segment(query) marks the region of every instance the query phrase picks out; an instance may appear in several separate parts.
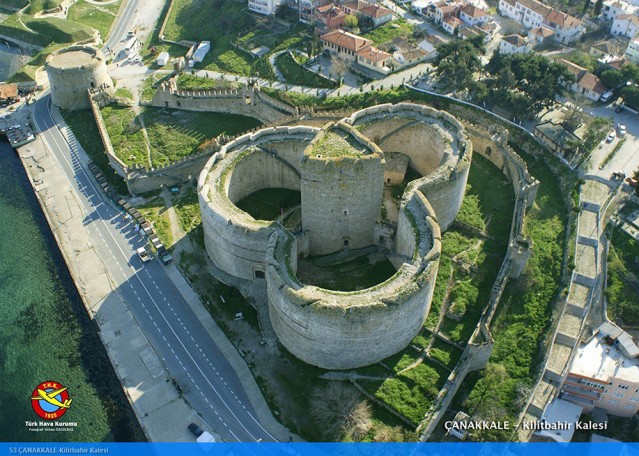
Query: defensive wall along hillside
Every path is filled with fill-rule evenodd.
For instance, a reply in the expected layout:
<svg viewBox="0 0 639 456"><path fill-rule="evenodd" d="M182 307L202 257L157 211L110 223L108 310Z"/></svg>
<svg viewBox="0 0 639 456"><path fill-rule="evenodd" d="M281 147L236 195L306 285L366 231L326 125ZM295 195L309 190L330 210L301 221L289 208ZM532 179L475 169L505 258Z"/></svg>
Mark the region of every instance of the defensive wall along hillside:
<svg viewBox="0 0 639 456"><path fill-rule="evenodd" d="M298 110L263 93L258 86L249 84L237 89L198 91L184 91L177 88L175 77L161 85L154 95L152 100L149 104L156 107L180 109L190 111L214 112L236 114L255 118L266 124L276 123L298 116Z"/></svg>
<svg viewBox="0 0 639 456"><path fill-rule="evenodd" d="M320 130L310 127L281 127L266 129L238 138L225 146L211 158L200 175L198 190L203 222L206 249L212 261L225 272L246 279L266 279L270 320L279 339L291 353L308 363L331 369L348 369L377 362L404 348L421 328L430 308L441 248L441 234L436 210L428 199L437 200L448 224L452 223L463 197L472 151L461 124L451 117L430 108L406 103L370 108ZM345 251L375 245L397 259L398 270L391 278L370 288L351 292L333 291L300 282L296 275L299 259L307 256ZM277 222L256 220L235 205L242 198L262 188L286 188L301 191L301 224L293 233ZM389 154L404 154L425 175L409 185L402 198L396 227L381 220L381 205L384 183L389 179L403 180L405 171L398 178L396 170L387 166L386 153L376 142L385 146ZM448 199L455 203L448 209L440 202ZM366 128L377 135L374 142L367 134ZM360 117L366 120L353 126ZM455 183L443 186L450 178Z"/></svg>

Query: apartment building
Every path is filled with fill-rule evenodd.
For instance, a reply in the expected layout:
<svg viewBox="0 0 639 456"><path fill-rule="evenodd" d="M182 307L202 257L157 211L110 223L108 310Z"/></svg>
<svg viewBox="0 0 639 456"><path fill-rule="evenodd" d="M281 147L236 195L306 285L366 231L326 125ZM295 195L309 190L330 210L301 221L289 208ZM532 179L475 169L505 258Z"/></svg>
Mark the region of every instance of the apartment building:
<svg viewBox="0 0 639 456"><path fill-rule="evenodd" d="M266 15L273 15L279 5L283 3L283 0L248 0L248 6L249 10L259 14Z"/></svg>
<svg viewBox="0 0 639 456"><path fill-rule="evenodd" d="M629 43L624 56L632 63L638 65L639 63L639 39L635 39Z"/></svg>
<svg viewBox="0 0 639 456"><path fill-rule="evenodd" d="M599 407L612 415L624 417L633 417L639 410L639 349L629 334L610 322L606 322L600 326L595 334L579 348L561 387L561 399L580 405L585 413L591 412L594 407Z"/></svg>
<svg viewBox="0 0 639 456"><path fill-rule="evenodd" d="M500 0L499 5L499 10L502 15L513 19L530 29L545 27L550 29L554 32L553 39L558 42L563 43L571 43L580 37L582 33L582 22L578 19L570 15L549 7L535 0Z"/></svg>
<svg viewBox="0 0 639 456"><path fill-rule="evenodd" d="M639 17L631 14L621 14L614 19L611 29L610 33L615 36L624 36L632 40L639 35Z"/></svg>

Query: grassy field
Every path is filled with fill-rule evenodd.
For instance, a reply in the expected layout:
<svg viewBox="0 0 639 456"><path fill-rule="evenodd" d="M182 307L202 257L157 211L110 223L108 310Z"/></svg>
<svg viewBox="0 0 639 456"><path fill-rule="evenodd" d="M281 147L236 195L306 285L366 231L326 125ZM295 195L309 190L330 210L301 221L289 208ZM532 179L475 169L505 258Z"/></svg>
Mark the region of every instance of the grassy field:
<svg viewBox="0 0 639 456"><path fill-rule="evenodd" d="M30 0L29 6L25 10L25 14L33 15L44 10L50 10L58 7L62 0Z"/></svg>
<svg viewBox="0 0 639 456"><path fill-rule="evenodd" d="M282 210L286 211L288 209L300 205L301 201L301 192L282 188L271 188L259 190L247 196L237 203L236 206L258 220L272 221L279 217Z"/></svg>
<svg viewBox="0 0 639 456"><path fill-rule="evenodd" d="M151 149L151 159L154 167L161 166L169 164L179 159L197 152L199 145L206 140L224 134L233 135L261 125L256 119L238 115L184 111L151 107L145 107L143 111L144 121L146 127Z"/></svg>
<svg viewBox="0 0 639 456"><path fill-rule="evenodd" d="M100 6L91 4L81 0L73 4L69 9L67 18L78 23L91 27L99 31L105 42L110 28L116 16L121 3L120 1L110 4Z"/></svg>
<svg viewBox="0 0 639 456"><path fill-rule="evenodd" d="M529 170L541 183L535 203L527 213L525 229L534 241L534 249L524 274L521 278L508 284L494 318L492 330L495 344L488 368L477 375L470 376L464 383L462 395L455 399L456 403L473 416L489 416L494 420L513 419L519 413L522 399L531 382L540 357L540 344L545 336L554 301L560 289L562 257L568 211L562 197L562 191L556 178L545 164L518 151L525 158ZM512 431L485 431L479 437L491 440L509 438Z"/></svg>
<svg viewBox="0 0 639 456"><path fill-rule="evenodd" d="M115 94L118 97L120 97L128 99L133 99L133 95L131 91L127 88L121 87L122 88L117 88Z"/></svg>
<svg viewBox="0 0 639 456"><path fill-rule="evenodd" d="M322 77L311 71L303 67L287 52L279 55L275 60L275 63L286 80L288 84L299 85L308 87L327 88L333 88L337 86L337 83L326 78Z"/></svg>
<svg viewBox="0 0 639 456"><path fill-rule="evenodd" d="M136 205L136 207L145 218L152 221L153 226L158 237L167 248L171 248L175 242L171 229L169 216L166 210L166 206L164 200L158 196L148 201L142 205Z"/></svg>
<svg viewBox="0 0 639 456"><path fill-rule="evenodd" d="M626 325L634 327L639 326L639 291L632 286L628 281L629 274L634 274L635 278L639 276L639 243L616 226L612 235L608 261L608 280L605 293L608 301L608 317L614 321L620 319Z"/></svg>
<svg viewBox="0 0 639 456"><path fill-rule="evenodd" d="M404 19L401 18L381 26L363 35L363 37L367 38L373 41L375 45L380 45L388 42L398 37L407 39L412 37L415 30L415 27Z"/></svg>
<svg viewBox="0 0 639 456"><path fill-rule="evenodd" d="M151 165L148 160L147 155L146 143L138 117L132 109L127 107L109 106L105 106L101 111L115 154L127 165L139 164L148 167Z"/></svg>
<svg viewBox="0 0 639 456"><path fill-rule="evenodd" d="M63 112L63 117L73 132L77 140L90 157L101 170L107 180L116 190L120 195L128 195L128 190L124 181L110 166L102 144L96 124L90 111L86 110L81 111Z"/></svg>
<svg viewBox="0 0 639 456"><path fill-rule="evenodd" d="M54 18L25 20L25 24L32 30L47 38L49 41L53 41L59 43L70 43L88 39L92 37L93 33L90 27L82 24L58 18Z"/></svg>
<svg viewBox="0 0 639 456"><path fill-rule="evenodd" d="M165 28L165 38L176 41L185 40L198 41L207 40L212 42L211 50L200 66L205 69L227 72L247 76L255 75L274 80L274 74L266 56L256 59L242 50L235 47L232 43L249 50L262 45L269 47L272 52L297 46L307 38L300 33L305 27L297 26L288 31L273 32L267 28L257 25L255 17L248 12L246 4L231 0L175 0ZM211 15L201 14L202 11L224 11L223 15ZM267 27L272 27L273 23L267 23Z"/></svg>
<svg viewBox="0 0 639 456"><path fill-rule="evenodd" d="M448 370L434 364L430 364L426 361L421 362L414 367L402 373L400 371L417 362L419 358L412 350L406 349L401 352L386 359L381 362L395 373L393 377L383 380L376 381L370 380L363 380L357 381L367 392L396 410L416 425L423 419L424 415L431 407L439 391L444 384L449 374Z"/></svg>
<svg viewBox="0 0 639 456"><path fill-rule="evenodd" d="M457 217L458 220L487 234L490 238L484 240L473 233L453 227L444 233L442 240L442 254L430 312L426 322L428 328L434 328L438 322L440 309L447 295L451 308L464 317L459 321L445 316L440 329L453 341L465 343L472 333L488 299L495 279L504 257L509 234L514 202L514 197L511 185L497 168L481 156L475 155L472 162L465 197ZM470 267L461 267L462 263Z"/></svg>

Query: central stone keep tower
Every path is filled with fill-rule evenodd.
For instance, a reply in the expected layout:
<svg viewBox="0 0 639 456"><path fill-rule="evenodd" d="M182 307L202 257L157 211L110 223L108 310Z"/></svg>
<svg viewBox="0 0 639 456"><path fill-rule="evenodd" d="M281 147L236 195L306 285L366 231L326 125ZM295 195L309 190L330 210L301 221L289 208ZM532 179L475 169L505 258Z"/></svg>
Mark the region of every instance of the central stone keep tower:
<svg viewBox="0 0 639 456"><path fill-rule="evenodd" d="M380 217L383 192L384 166L384 153L373 143L348 124L340 122L326 127L318 134L305 150L301 165L301 191L302 227L309 237L309 255L320 255L332 253L344 248L354 249L366 247L374 243L374 228Z"/></svg>

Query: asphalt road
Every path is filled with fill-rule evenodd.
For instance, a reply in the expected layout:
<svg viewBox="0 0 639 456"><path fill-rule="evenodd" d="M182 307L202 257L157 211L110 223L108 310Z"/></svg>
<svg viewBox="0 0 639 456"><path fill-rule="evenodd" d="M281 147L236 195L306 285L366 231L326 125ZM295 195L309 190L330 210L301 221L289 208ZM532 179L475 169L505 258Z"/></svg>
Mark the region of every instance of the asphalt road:
<svg viewBox="0 0 639 456"><path fill-rule="evenodd" d="M167 275L163 265L156 259L143 264L134 251L145 242L133 232L133 223L123 220L123 214L111 204L85 168L86 156L77 144L69 144L60 131L50 113L50 95L38 100L33 111L33 119L42 139L53 153L82 205L85 226L89 229L96 248L115 281L121 284L117 291L124 300L157 353L161 356L170 375L180 386L191 407L226 441L276 441L258 421L235 372Z"/></svg>
<svg viewBox="0 0 639 456"><path fill-rule="evenodd" d="M125 6L108 39L101 50L107 55L106 48L113 50L116 44L122 40L128 31L135 12L138 8L139 0L129 0Z"/></svg>

